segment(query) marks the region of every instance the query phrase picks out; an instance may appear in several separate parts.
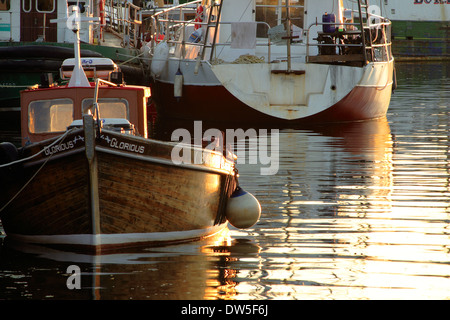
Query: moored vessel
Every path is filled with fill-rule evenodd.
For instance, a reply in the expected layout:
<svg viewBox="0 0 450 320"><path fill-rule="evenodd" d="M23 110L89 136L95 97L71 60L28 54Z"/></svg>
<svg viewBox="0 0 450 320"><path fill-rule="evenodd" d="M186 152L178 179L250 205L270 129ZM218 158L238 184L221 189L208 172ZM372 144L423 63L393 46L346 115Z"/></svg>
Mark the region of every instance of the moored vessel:
<svg viewBox="0 0 450 320"><path fill-rule="evenodd" d="M95 84L89 81L81 64L79 41L75 46L75 60L64 63L66 67L73 61L74 66L63 71L71 79L67 85L55 86L50 84L21 91L23 146L18 149L10 143L0 143L0 218L8 240L74 248L97 253L132 246L170 244L201 239L214 234L227 227L227 216L232 215L235 226L245 228L257 223L261 208L254 196L243 197L237 182L237 174L233 156L214 149L197 145L160 141L148 138L147 101L151 94L148 87L123 84L121 72L93 73ZM174 155L183 151L183 162L174 161ZM227 205L233 201L233 208ZM108 65L115 67L112 61Z"/></svg>
<svg viewBox="0 0 450 320"><path fill-rule="evenodd" d="M248 124L289 126L321 122L341 122L371 119L385 116L395 84L394 61L391 48L389 20L369 12L369 1L357 1L357 10L346 9L341 1L290 1L274 4L268 1L259 2L253 0L241 1L196 1L198 15L195 20L187 21L169 20L166 15L178 7L153 15L152 40L149 44L151 56L150 72L153 97L160 117L212 121L218 120L231 124L243 123ZM364 19L355 20L356 14Z"/></svg>

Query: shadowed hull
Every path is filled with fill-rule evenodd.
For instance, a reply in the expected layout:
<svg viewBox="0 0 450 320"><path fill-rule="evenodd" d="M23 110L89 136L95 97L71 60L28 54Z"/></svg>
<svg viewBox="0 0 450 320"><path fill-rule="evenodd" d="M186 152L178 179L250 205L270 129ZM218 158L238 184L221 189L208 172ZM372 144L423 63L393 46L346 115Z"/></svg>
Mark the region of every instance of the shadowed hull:
<svg viewBox="0 0 450 320"><path fill-rule="evenodd" d="M98 141L95 148L96 160L96 182L90 179L90 167L86 158L84 145L78 142L70 150L61 152L45 163L46 157L25 164L22 172L23 178L9 183L9 187L3 194L2 205L14 196L18 191L34 174L42 166L39 172L8 206L1 213L2 224L8 236L21 241L59 245L100 246L104 248L114 248L142 243L151 244L163 242L172 243L203 238L219 231L226 226L223 210L228 194L229 175L225 172L219 172L206 168L195 169L172 165L163 155L170 154L170 149L161 144L144 146L154 152L153 156L110 148L103 141ZM143 145L144 138L137 141L129 140L130 144ZM74 137L69 135L67 141Z"/></svg>
<svg viewBox="0 0 450 320"><path fill-rule="evenodd" d="M173 84L156 81L154 84L153 97L160 115L164 118L198 120L236 124L249 124L275 126L294 126L315 123L340 122L366 120L385 116L389 106L392 89L392 83L384 87L368 86L356 86L345 98L321 112L307 117L289 120L268 115L246 105L231 94L222 86L183 86L183 97L178 100L173 97Z"/></svg>

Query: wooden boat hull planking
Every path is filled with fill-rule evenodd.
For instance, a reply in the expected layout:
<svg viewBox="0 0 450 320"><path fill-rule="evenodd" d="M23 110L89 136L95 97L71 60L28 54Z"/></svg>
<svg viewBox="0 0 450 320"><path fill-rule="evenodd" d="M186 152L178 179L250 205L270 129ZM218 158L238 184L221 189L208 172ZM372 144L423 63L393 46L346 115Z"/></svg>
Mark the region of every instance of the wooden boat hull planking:
<svg viewBox="0 0 450 320"><path fill-rule="evenodd" d="M95 183L90 182L89 167L84 147L75 145L71 150L56 154L45 164L46 156L24 165L24 177L16 186L8 188L4 202L11 198L19 189L42 166L39 172L2 213L1 217L3 225L8 236L22 241L47 244L74 245L115 248L143 243L167 243L185 241L202 238L218 232L226 226L224 215L224 201L227 197L226 186L230 176L224 171L216 171L204 167L194 168L171 165L168 159L133 154L132 152L102 147L101 142L95 147L97 179ZM161 147L160 154L171 154ZM156 151L159 146L155 145L150 148ZM97 194L99 199L91 198ZM97 185L99 190L93 190ZM93 207L98 207L98 213ZM73 135L66 139L72 139Z"/></svg>

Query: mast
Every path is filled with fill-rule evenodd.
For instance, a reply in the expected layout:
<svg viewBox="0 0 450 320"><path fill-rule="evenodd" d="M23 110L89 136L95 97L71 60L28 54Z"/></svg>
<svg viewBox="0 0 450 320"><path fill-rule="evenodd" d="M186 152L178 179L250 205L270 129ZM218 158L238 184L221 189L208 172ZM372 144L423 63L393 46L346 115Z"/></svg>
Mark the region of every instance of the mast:
<svg viewBox="0 0 450 320"><path fill-rule="evenodd" d="M82 67L81 61L80 44L79 29L80 31L80 25L79 6L72 6L72 16L69 18L67 27L69 27L69 22L72 17L74 17L72 21L71 28L75 35L74 49L75 57L75 63L72 75L69 82L69 87L90 87L90 84Z"/></svg>
<svg viewBox="0 0 450 320"><path fill-rule="evenodd" d="M74 50L75 65L74 66L73 72L68 85L70 87L90 87L90 84L82 67L81 59L80 46L80 36L79 38L80 23L81 21L94 22L99 22L99 17L90 18L80 17L78 4L71 6L72 10L72 14L66 18L58 19L53 19L49 22L55 23L60 22L66 22L66 26L70 29L75 33Z"/></svg>
<svg viewBox="0 0 450 320"><path fill-rule="evenodd" d="M290 2L291 1L287 0L285 1L286 7L286 18L287 40L287 72L291 72L291 50L292 32L292 27L290 13Z"/></svg>

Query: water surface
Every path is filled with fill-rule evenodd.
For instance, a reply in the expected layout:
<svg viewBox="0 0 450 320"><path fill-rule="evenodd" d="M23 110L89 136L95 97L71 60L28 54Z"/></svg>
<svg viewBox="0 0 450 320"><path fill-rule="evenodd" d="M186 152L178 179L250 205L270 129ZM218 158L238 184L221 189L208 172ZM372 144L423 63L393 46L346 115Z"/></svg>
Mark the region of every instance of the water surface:
<svg viewBox="0 0 450 320"><path fill-rule="evenodd" d="M272 176L260 175L260 165L241 163L239 169L241 186L259 199L262 207L262 218L252 229L240 230L232 227L213 239L184 245L142 249L135 252L98 256L91 256L27 246L18 247L4 242L0 257L0 299L229 299L233 300L280 299L450 299L450 117L449 64L418 63L414 64L397 63L399 86L394 95L386 118L349 124L320 126L312 129L282 129L279 133L279 172ZM82 290L68 290L66 283L68 278L67 267L74 264L80 266L82 273Z"/></svg>

